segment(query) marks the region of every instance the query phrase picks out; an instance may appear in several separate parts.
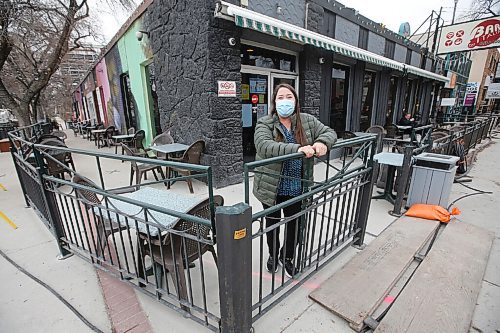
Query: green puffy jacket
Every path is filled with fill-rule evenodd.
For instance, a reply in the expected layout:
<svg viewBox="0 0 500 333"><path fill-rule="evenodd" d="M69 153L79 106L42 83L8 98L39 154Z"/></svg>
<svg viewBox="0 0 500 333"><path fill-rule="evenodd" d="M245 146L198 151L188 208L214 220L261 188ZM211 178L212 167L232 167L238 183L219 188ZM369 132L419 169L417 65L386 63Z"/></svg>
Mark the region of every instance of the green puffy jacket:
<svg viewBox="0 0 500 333"><path fill-rule="evenodd" d="M280 126L280 122L277 115L270 115L259 119L256 126L255 133L256 161L298 152L298 148L302 147L298 144L283 142L276 142L278 131L285 137ZM256 168L254 180L253 192L256 198L261 202L269 206L275 205L277 193L282 167L282 163L280 162ZM307 144L312 145L316 142L322 142L330 149L336 142L337 136L334 130L324 125L315 117L309 114L301 114L301 120ZM313 158L304 159L302 173L304 178L313 182ZM292 129L296 127L296 116L292 114Z"/></svg>

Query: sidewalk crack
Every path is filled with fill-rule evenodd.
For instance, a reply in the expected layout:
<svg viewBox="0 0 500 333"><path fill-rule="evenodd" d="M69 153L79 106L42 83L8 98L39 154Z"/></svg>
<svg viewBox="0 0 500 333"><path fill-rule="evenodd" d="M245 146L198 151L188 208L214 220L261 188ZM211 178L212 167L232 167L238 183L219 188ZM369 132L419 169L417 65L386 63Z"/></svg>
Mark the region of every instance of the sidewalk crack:
<svg viewBox="0 0 500 333"><path fill-rule="evenodd" d="M500 288L500 285L497 284L489 281L485 279L483 281L488 283L499 288Z"/></svg>
<svg viewBox="0 0 500 333"><path fill-rule="evenodd" d="M314 303L312 303L308 305L303 311L293 318L294 319L279 332L282 333L284 332L293 324L311 307Z"/></svg>

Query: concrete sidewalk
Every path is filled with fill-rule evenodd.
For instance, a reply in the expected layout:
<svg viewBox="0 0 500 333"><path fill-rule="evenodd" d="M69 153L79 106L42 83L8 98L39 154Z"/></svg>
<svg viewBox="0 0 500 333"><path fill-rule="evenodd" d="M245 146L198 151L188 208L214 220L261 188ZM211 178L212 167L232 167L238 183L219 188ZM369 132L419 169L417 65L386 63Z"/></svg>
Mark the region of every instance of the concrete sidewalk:
<svg viewBox="0 0 500 333"><path fill-rule="evenodd" d="M59 262L56 257L58 253L53 237L36 215L32 209L26 209L10 154L4 152L0 157L0 182L8 191L0 190L0 210L18 226L16 230L0 218L0 249L20 265L56 290L64 297L85 317L103 332L112 332L112 324L97 274L92 265L76 256ZM52 294L17 270L0 256L1 275L0 280L0 291L2 298L0 305L0 332L88 332L92 331ZM499 329L498 319L493 315L500 312L499 282L500 272L500 246L499 242L500 228L495 208L500 206L500 177L495 166L500 159L500 144L494 144L479 155L479 160L470 174L474 181L467 184L482 189L495 191L495 195L479 195L464 199L456 204L463 212L460 218L467 222L478 225L495 232L496 238L474 319L474 325L478 332L494 332L491 328ZM359 250L349 247L338 257L255 323L256 332L353 332L344 320L340 319L309 299L309 293L348 261ZM211 332L205 328L143 294L138 291L136 294L154 332ZM395 219L386 213L392 208L388 202L381 200L372 200L366 242L379 235ZM104 161L103 168L107 184L121 183L129 177L129 164L117 161ZM243 185L239 184L214 191L226 199L225 205L230 205L243 201ZM98 179L93 162L80 157L74 156L78 171L94 179ZM86 149L96 149L93 143L73 136L72 131L67 131L68 137L67 146ZM455 183L453 187L452 199L471 191ZM194 182L195 195L206 195L208 191L205 184ZM173 185L172 190L181 193L188 193L187 184L180 182ZM260 205L252 200L251 205L260 209ZM114 148L104 148L104 151L114 152Z"/></svg>

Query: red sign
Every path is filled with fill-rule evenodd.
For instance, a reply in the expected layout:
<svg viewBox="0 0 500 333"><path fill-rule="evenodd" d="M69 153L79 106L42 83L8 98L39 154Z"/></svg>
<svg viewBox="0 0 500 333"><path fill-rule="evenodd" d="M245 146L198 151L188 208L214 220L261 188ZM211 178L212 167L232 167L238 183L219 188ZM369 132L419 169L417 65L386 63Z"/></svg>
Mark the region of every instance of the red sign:
<svg viewBox="0 0 500 333"><path fill-rule="evenodd" d="M500 47L500 16L484 19L461 23L443 27L439 38L440 40L438 44L438 54L441 54L454 52L469 51L488 48L496 48Z"/></svg>
<svg viewBox="0 0 500 333"><path fill-rule="evenodd" d="M252 95L251 100L253 104L257 104L258 102L258 95Z"/></svg>
<svg viewBox="0 0 500 333"><path fill-rule="evenodd" d="M488 46L493 43L497 42L500 37L500 20L494 19L490 19L485 21L484 21L479 24L473 29L472 33L472 37L469 43L469 48L473 48L477 46L482 47Z"/></svg>

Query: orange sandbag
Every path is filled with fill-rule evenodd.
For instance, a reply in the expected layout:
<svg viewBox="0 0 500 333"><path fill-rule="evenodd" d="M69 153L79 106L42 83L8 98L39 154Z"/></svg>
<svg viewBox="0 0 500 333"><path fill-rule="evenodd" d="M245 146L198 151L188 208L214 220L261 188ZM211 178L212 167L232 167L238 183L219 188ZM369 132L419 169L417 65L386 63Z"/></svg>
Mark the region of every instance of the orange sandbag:
<svg viewBox="0 0 500 333"><path fill-rule="evenodd" d="M458 215L461 213L459 209L455 207L450 213L444 208L440 206L436 205L420 204L413 204L410 208L405 214L406 216L422 218L432 220L437 220L446 223L450 221L451 215Z"/></svg>

